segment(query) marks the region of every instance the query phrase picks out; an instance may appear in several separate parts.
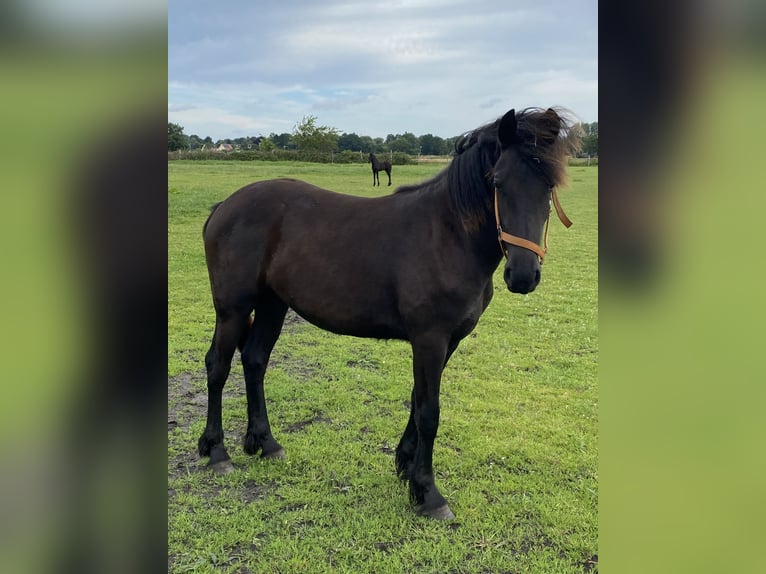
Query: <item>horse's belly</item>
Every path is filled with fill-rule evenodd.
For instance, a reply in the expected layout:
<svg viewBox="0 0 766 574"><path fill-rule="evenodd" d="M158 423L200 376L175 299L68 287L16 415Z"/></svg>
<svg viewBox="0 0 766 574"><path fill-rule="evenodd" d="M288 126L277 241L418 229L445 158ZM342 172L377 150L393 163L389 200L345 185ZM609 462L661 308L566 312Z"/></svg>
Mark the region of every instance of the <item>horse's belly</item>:
<svg viewBox="0 0 766 574"><path fill-rule="evenodd" d="M381 317L375 317L356 314L331 314L316 311L312 312L305 309L293 307L296 313L312 324L324 330L338 334L366 338L389 339L401 339L406 340L406 335L402 329L395 325L393 321L383 321Z"/></svg>
<svg viewBox="0 0 766 574"><path fill-rule="evenodd" d="M330 332L361 337L387 339L404 339L405 335L395 304L396 300L390 281L362 270L371 267L357 260L341 265L336 262L332 269L328 269L325 264L318 264L328 259L313 259L293 255L290 261L301 260L305 262L300 266L284 264L282 260L276 262L269 271L268 284L280 298L299 315L312 324ZM326 245L322 245L321 254L333 250Z"/></svg>

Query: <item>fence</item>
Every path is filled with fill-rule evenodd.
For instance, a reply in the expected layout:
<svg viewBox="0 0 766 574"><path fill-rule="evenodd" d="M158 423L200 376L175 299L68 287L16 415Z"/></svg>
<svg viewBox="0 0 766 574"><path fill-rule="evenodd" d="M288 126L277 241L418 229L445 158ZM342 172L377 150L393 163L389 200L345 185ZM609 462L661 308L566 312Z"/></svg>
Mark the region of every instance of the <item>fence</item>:
<svg viewBox="0 0 766 574"><path fill-rule="evenodd" d="M293 150L276 149L271 151L243 150L228 151L197 150L190 151L186 150L168 152L168 160L209 160L232 161L250 161L254 160L271 161L300 161L304 162L345 164L358 163L368 163L368 154L363 152L345 151L336 153L332 152L320 152ZM388 159L394 165L409 165L421 163L449 163L451 156L413 156L399 152L384 152L377 154L379 159ZM597 166L599 161L597 157L570 158L569 165L574 166Z"/></svg>
<svg viewBox="0 0 766 574"><path fill-rule="evenodd" d="M341 164L358 163L368 163L368 153L347 150L342 152L325 152L276 149L270 151L248 150L236 150L228 152L223 151L201 150L188 151L184 150L168 152L168 160L204 160L245 161L259 160L266 161L299 161L321 163L337 163ZM387 159L394 165L416 164L417 159L407 154L396 152L385 152L376 154L380 160Z"/></svg>
<svg viewBox="0 0 766 574"><path fill-rule="evenodd" d="M588 156L586 157L570 158L568 165L573 166L598 166L598 156L592 157Z"/></svg>

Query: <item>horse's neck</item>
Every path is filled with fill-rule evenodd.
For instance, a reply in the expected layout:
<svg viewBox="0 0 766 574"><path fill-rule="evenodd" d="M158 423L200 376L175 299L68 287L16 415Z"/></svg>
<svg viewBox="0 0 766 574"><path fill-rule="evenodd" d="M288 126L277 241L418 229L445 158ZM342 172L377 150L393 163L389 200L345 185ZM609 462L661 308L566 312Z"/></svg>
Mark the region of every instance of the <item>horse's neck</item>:
<svg viewBox="0 0 766 574"><path fill-rule="evenodd" d="M494 273L503 256L498 240L498 235L492 201L492 188L486 175L492 169L492 162L488 163L482 156L478 147L474 147L455 157L446 173L448 185L462 186L449 195L452 201L459 202L461 197L471 205L472 213L464 216L463 226L467 233L476 256L488 273ZM460 211L455 204L454 210L456 214Z"/></svg>
<svg viewBox="0 0 766 574"><path fill-rule="evenodd" d="M496 225L490 201L482 208L480 213L467 217L461 216L455 205L446 181L438 187L434 195L434 199L439 207L441 218L447 226L456 231L460 242L467 251L472 254L473 262L478 265L482 273L491 276L497 268L503 256L498 242Z"/></svg>

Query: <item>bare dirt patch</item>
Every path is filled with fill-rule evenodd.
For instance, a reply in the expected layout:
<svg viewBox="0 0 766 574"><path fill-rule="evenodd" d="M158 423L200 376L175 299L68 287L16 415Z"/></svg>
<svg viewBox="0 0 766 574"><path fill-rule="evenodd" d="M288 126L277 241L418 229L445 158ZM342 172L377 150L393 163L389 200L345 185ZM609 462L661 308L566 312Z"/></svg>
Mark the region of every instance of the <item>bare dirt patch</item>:
<svg viewBox="0 0 766 574"><path fill-rule="evenodd" d="M297 432L302 430L308 426L313 424L322 423L331 423L331 420L322 413L320 412L315 414L312 418L297 422L289 425L284 428L282 432L288 433Z"/></svg>
<svg viewBox="0 0 766 574"><path fill-rule="evenodd" d="M186 429L194 420L205 419L207 406L207 377L203 362L201 362L200 369L194 372L185 372L168 379L168 432L177 428ZM285 369L292 375L303 378L313 376L318 369L318 365L312 365L291 359L288 355L273 353L268 368L277 367ZM236 352L232 361L231 371L223 392L224 398L236 398L245 397L246 392L239 352ZM292 310L288 310L283 327L283 332L297 329L307 322Z"/></svg>
<svg viewBox="0 0 766 574"><path fill-rule="evenodd" d="M206 460L199 457L196 450L196 437L188 437L191 425L201 425L200 433L206 419L208 398L207 387L207 377L203 361L201 361L199 370L181 373L168 379L168 440L171 447L168 464L168 478L172 479L207 471ZM315 375L320 365L312 365L283 354L273 353L268 368L281 368L297 379L304 379ZM230 374L223 391L224 400L239 399L244 400L247 394L239 351L233 357ZM300 328L307 322L290 309L286 316L282 332L294 331ZM320 413L309 420L295 423L288 428L286 432L295 432L313 423L330 423L329 419ZM264 495L264 487L250 484L241 495L245 498L255 500ZM241 432L225 431L225 441L231 448L241 443ZM169 498L175 497L176 491L169 492ZM216 491L212 488L210 495L215 497Z"/></svg>

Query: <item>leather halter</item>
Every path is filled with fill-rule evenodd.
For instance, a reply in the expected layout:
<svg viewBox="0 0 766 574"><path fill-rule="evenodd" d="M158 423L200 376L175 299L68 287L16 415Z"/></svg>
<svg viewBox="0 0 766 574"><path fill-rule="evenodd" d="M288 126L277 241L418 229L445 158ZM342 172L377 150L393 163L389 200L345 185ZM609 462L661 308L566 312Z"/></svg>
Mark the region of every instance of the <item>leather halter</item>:
<svg viewBox="0 0 766 574"><path fill-rule="evenodd" d="M508 258L506 243L522 247L532 251L537 254L542 265L548 246L548 230L550 218L550 210L545 225L543 248L533 242L523 238L509 234L503 230L500 221L499 213L497 188L495 186L494 191L494 208L499 242L501 250L505 257ZM552 203L555 208L560 221L568 228L573 224L563 211L557 196L556 189L552 187Z"/></svg>

